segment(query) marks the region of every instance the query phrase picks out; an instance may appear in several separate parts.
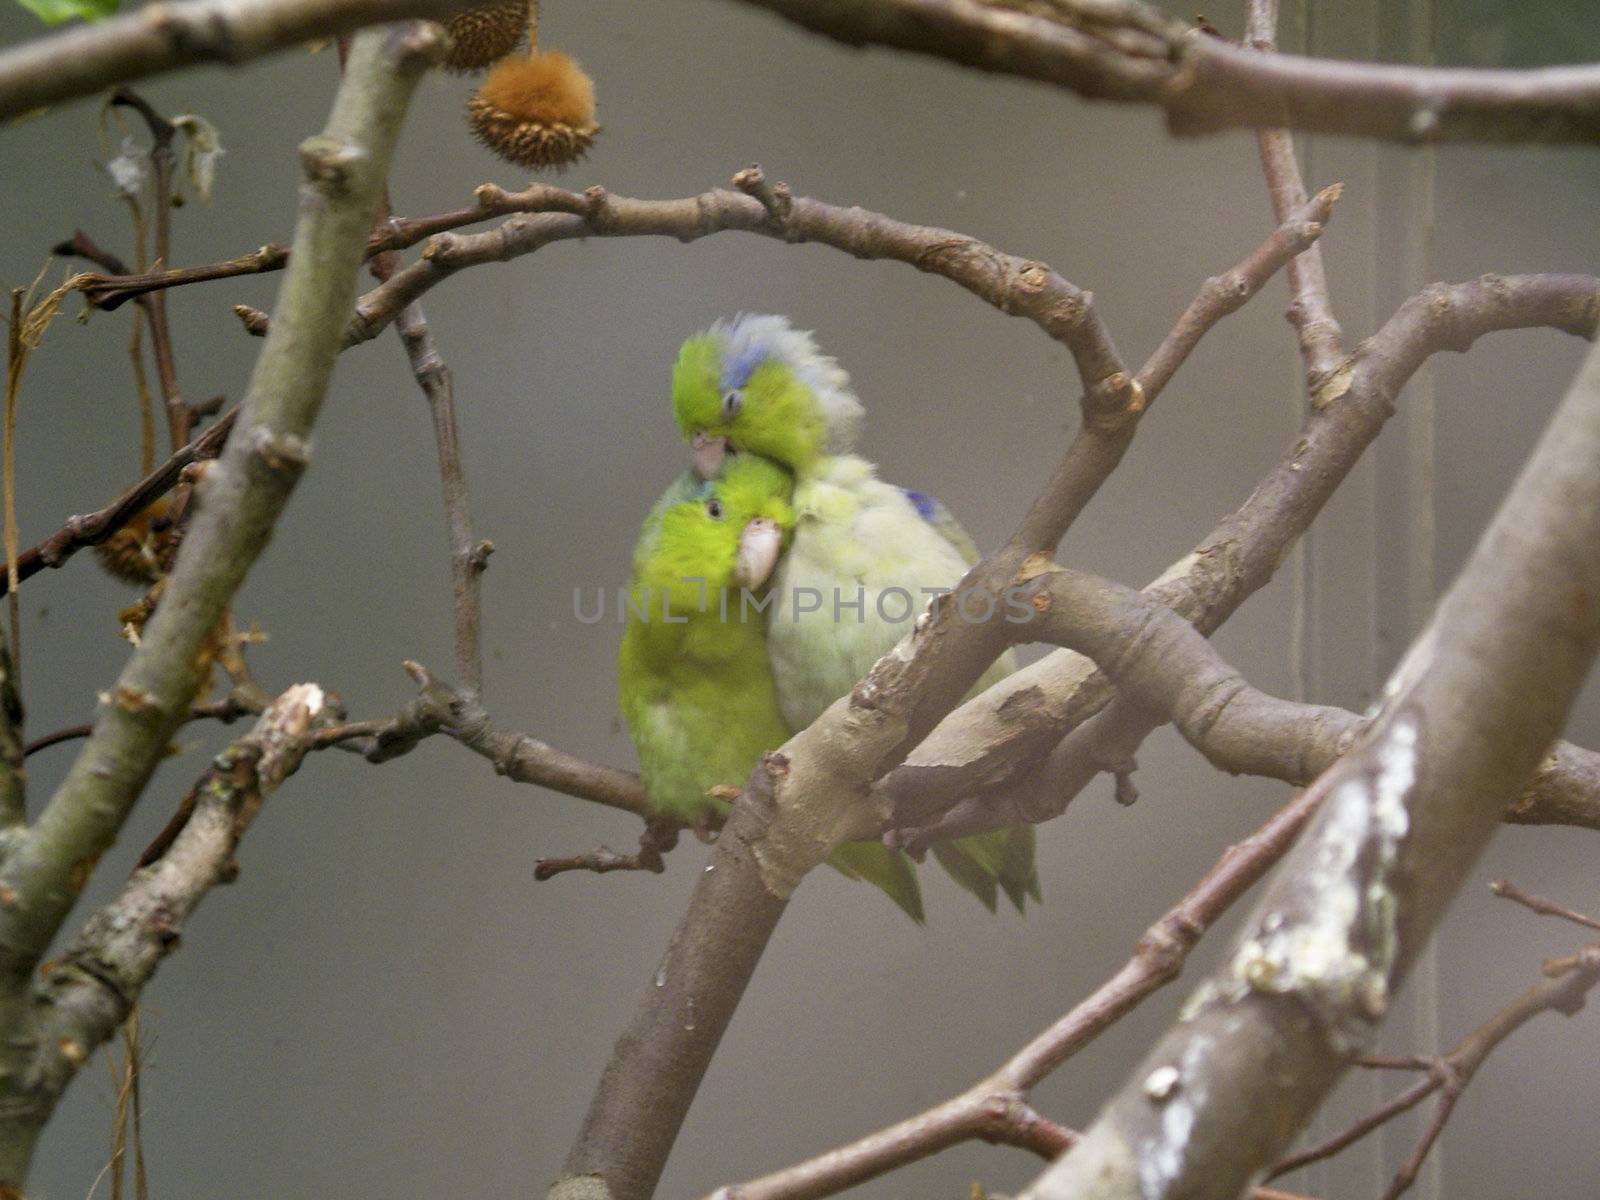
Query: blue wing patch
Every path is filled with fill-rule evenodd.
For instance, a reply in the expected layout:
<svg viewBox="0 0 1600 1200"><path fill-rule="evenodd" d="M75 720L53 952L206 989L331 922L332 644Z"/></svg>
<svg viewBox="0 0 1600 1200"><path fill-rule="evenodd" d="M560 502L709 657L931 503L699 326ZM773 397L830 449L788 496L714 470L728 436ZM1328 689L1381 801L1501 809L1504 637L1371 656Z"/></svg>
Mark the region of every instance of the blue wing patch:
<svg viewBox="0 0 1600 1200"><path fill-rule="evenodd" d="M933 496L913 489L901 488L902 492L920 516L937 530L950 545L954 547L969 566L975 564L980 556L975 543L945 506Z"/></svg>
<svg viewBox="0 0 1600 1200"><path fill-rule="evenodd" d="M912 489L901 488L901 490L923 519L932 523L936 523L937 515L942 507L936 499L926 493Z"/></svg>

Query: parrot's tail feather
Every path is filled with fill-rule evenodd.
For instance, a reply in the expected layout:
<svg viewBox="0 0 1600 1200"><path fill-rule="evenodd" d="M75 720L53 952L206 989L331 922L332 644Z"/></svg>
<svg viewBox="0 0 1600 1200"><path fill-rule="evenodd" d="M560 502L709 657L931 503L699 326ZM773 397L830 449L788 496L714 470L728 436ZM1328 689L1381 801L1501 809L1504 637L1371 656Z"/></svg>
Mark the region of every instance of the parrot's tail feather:
<svg viewBox="0 0 1600 1200"><path fill-rule="evenodd" d="M998 853L985 842L996 835L983 834L939 844L932 847L932 852L942 868L958 885L973 895L992 913L997 909Z"/></svg>
<svg viewBox="0 0 1600 1200"><path fill-rule="evenodd" d="M879 888L918 924L926 922L920 889L911 860L902 851L893 849L876 842L855 842L839 846L828 860L829 864L848 877L865 881Z"/></svg>
<svg viewBox="0 0 1600 1200"><path fill-rule="evenodd" d="M1037 902L1040 898L1040 886L1035 864L1035 836L1031 824L962 838L932 846L933 853L943 869L961 887L972 894L992 912L996 911L998 894L1001 890L1019 913L1025 912L1026 901L1030 896Z"/></svg>

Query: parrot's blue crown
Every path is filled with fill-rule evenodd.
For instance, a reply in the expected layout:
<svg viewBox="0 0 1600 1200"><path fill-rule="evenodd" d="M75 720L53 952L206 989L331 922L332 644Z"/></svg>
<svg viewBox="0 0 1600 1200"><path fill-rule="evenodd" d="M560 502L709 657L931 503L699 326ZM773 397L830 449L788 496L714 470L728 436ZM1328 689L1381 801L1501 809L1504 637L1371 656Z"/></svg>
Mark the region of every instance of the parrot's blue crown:
<svg viewBox="0 0 1600 1200"><path fill-rule="evenodd" d="M709 332L721 339L722 347L720 383L724 392L743 389L757 368L770 360L786 365L813 394L821 407L828 434L827 452L834 454L848 453L854 449L865 410L852 390L847 372L832 357L822 354L810 332L795 329L786 317L767 314L739 313L730 321L714 323Z"/></svg>

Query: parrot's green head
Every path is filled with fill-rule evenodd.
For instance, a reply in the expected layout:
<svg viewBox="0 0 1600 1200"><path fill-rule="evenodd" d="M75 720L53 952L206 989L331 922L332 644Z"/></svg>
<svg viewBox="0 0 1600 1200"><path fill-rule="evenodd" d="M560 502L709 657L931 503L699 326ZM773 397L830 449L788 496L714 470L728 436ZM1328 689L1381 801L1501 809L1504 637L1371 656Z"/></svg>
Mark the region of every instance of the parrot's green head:
<svg viewBox="0 0 1600 1200"><path fill-rule="evenodd" d="M636 560L636 582L666 597L665 605L675 613L717 611L716 594L740 589L759 590L767 584L795 523L790 500L794 480L786 469L758 456L731 457L719 478L686 488L681 499L660 510L653 536L647 536Z"/></svg>
<svg viewBox="0 0 1600 1200"><path fill-rule="evenodd" d="M681 348L673 373L673 410L683 437L691 444L695 470L704 480L715 477L727 452L761 455L783 464L798 474L806 474L823 455L848 453L855 447L864 408L851 389L848 376L832 357L822 355L810 333L794 329L784 316L741 314L688 339Z"/></svg>

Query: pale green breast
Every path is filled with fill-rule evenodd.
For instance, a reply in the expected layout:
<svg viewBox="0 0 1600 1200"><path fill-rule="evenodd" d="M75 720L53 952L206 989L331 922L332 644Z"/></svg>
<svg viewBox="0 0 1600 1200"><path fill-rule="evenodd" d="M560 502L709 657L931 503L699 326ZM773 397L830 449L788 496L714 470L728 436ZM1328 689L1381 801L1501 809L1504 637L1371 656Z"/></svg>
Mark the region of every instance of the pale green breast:
<svg viewBox="0 0 1600 1200"><path fill-rule="evenodd" d="M797 483L794 499L797 523L791 547L780 566L774 589L777 595L768 628L768 647L784 717L794 731L808 726L831 702L848 693L862 676L909 631L930 600L926 589L953 588L969 567L963 555L941 531L921 515L903 490L878 479L871 464L852 455L826 459L814 476ZM1016 669L1009 652L991 667L977 686L981 690Z"/></svg>

